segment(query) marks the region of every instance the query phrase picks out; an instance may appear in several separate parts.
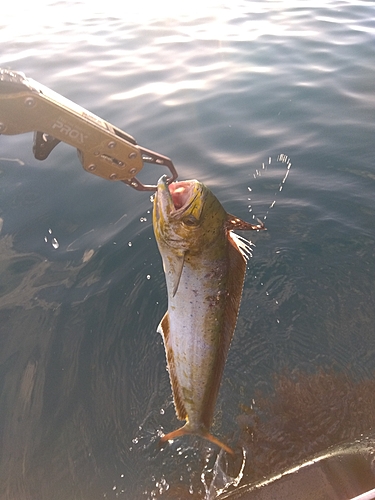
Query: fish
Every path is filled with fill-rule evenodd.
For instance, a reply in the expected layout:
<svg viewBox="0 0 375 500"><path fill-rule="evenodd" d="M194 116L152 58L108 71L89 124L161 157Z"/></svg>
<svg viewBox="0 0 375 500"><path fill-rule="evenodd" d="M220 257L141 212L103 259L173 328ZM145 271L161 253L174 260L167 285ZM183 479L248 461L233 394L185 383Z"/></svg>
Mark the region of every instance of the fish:
<svg viewBox="0 0 375 500"><path fill-rule="evenodd" d="M161 442L170 441L187 434L199 435L230 453L234 454L231 448L210 433L216 403L225 363L237 320L246 269L246 263L251 251L251 243L231 231L235 230L265 230L264 224L254 225L227 213L215 195L202 183L197 180L180 181L169 184L166 176L162 176L158 182L153 204L153 227L156 240L162 259L166 281L168 300L168 308L158 327L158 331L162 336L166 354L167 364L177 418L186 422L183 426L161 437Z"/></svg>

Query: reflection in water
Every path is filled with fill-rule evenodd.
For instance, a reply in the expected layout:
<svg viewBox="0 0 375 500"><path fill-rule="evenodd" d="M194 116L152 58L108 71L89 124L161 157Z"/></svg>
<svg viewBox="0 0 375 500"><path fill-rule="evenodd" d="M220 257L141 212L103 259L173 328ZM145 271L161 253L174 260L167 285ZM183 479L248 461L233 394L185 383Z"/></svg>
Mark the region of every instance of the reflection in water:
<svg viewBox="0 0 375 500"><path fill-rule="evenodd" d="M253 401L233 411L237 418L237 434L227 437L224 428L220 432L238 450L234 459L194 437L159 449L159 434L175 419L161 338L156 333L156 326L166 307L162 272L153 272L154 266L159 265L156 250L150 258L150 227L132 239L133 247L128 246L128 231L118 235L116 247L110 244L93 252L89 249L77 262L51 261L32 253L19 253L13 247L12 237L4 236L1 240L0 264L2 275L8 277L2 284L0 300L0 362L1 420L0 497L8 500L21 499L79 498L94 500L101 498L195 498L211 500L241 485L251 485L293 467L336 445L361 438L375 430L375 381L368 372L349 370L357 375L356 380L345 371L285 372L274 379L273 391L258 389ZM222 410L219 406L215 425L220 426ZM128 252L124 267L124 252Z"/></svg>
<svg viewBox="0 0 375 500"><path fill-rule="evenodd" d="M181 477L172 473L172 463L168 475L168 484L163 486L156 478L154 490L148 491L148 498L187 498L211 500L218 498L232 498L231 490L234 498L248 498L252 487L290 471L284 478L283 492L289 491L289 495L281 498L304 498L304 489L306 485L305 498L338 499L357 495L375 486L375 470L372 465L375 449L375 414L375 379L353 380L348 374L321 370L313 375L301 372L289 373L285 372L275 378L273 396L258 392L251 406L243 406L238 417L237 453L235 459L221 451L218 455L212 450L204 452L197 440L191 448L181 446L174 450L170 450L170 454L183 455L190 474L186 477L180 474L184 467L184 461L177 467L178 456L172 457ZM308 465L319 463L313 470L305 466L296 478L290 473L304 463ZM320 496L311 485L322 480ZM199 464L201 468L200 477L194 477ZM282 492L278 491L272 491L276 499ZM267 491L258 498L268 499ZM199 489L199 480L205 487Z"/></svg>
<svg viewBox="0 0 375 500"><path fill-rule="evenodd" d="M374 446L364 440L360 442L349 443L343 446L336 447L299 465L256 484L252 486L241 486L237 490L219 497L223 499L240 500L268 500L272 499L283 500L341 500L345 499L358 500L373 500L375 495L375 477L373 463Z"/></svg>
<svg viewBox="0 0 375 500"><path fill-rule="evenodd" d="M48 393L48 386L51 379L48 360L56 353L53 349L55 332L58 331L58 318L61 308L53 299L53 294L49 295L48 291L54 289L65 290L70 288L76 280L83 263L75 266L52 262L32 253L24 254L16 252L13 248L13 238L5 235L0 241L0 261L2 280L0 299L0 321L1 355L0 359L1 401L0 417L1 421L1 435L0 490L1 498L17 498L24 499L40 497L40 482L44 474L40 466L41 457L35 453L42 449L49 431L50 415L46 417L46 409L51 402ZM54 412L60 411L55 407Z"/></svg>
<svg viewBox="0 0 375 500"><path fill-rule="evenodd" d="M257 394L253 405L242 408L243 412L238 418L240 433L239 443L248 451L249 456L244 473L244 483L252 484L295 466L336 445L354 441L375 431L375 379L355 381L347 374L321 370L315 374L309 374L298 372L292 374L284 373L275 379L275 389L273 397L265 397L261 394Z"/></svg>
<svg viewBox="0 0 375 500"><path fill-rule="evenodd" d="M145 254L153 244L139 243L141 238L133 235L134 246L130 249L126 244L129 234L119 236L119 247L108 244L105 248L85 251L78 262L62 260L61 256L55 261L33 253L20 253L14 247L11 235L1 238L0 266L3 279L0 291L0 443L0 499L7 499L100 498L114 491L114 477L122 478L117 491L139 490L138 466L130 449L140 421L140 412L147 413L147 408L153 405L161 375L166 376L165 367L153 361L159 344L162 357L161 341L155 330L161 314L150 279L157 290L162 289L162 276L156 276ZM148 242L150 228L146 229L142 238ZM142 325L139 318L149 318ZM149 393L154 387L154 397Z"/></svg>
<svg viewBox="0 0 375 500"><path fill-rule="evenodd" d="M207 183L232 214L241 207L267 219L267 228L249 266L238 324L228 360L214 423L219 436L238 448L234 461L194 437L159 449L158 434L176 424L161 338L155 330L167 307L164 279L147 212L151 203L136 191L97 179L80 169L75 150L61 144L42 165L33 160L30 135L1 137L0 285L0 500L100 500L164 498L212 498L226 487L235 491L295 466L343 442L360 440L368 443L368 457L372 453L375 354L374 231L373 7L367 2L326 2L300 9L295 4L275 2L232 2L207 13L206 8L187 18L150 18L150 11L132 19L114 4L112 18L104 1L96 12L85 2L69 2L76 15L61 1L45 1L43 16L28 16L36 11L34 3L2 23L0 65L22 71L134 135L142 143L173 158L183 178L197 178ZM282 150L293 158L293 171L273 210L274 195L287 166L272 161L272 170L254 180L253 168ZM361 482L370 481L371 468L361 468ZM287 367L291 370L272 382L272 375ZM156 171L145 169L144 180L148 182ZM347 471L364 464L354 460Z"/></svg>
<svg viewBox="0 0 375 500"><path fill-rule="evenodd" d="M241 485L250 485L303 462L335 445L370 435L375 427L375 382L373 378L373 346L371 334L374 314L372 289L364 274L350 273L350 289L346 274L332 276L317 266L323 253L327 263L338 259L336 241L323 248L299 246L294 252L281 246L279 252L262 264L259 253L254 258L257 280L250 271L228 370L233 386L223 386L222 399L215 416L215 425L222 438L237 446L237 454L234 460L195 438L158 448L159 433L172 426L175 419L162 341L155 328L166 310L165 286L161 265L150 226L143 224L140 232L137 213L134 224L116 234L116 245L110 240L101 245L86 241L74 252L52 250L44 256L37 253L16 251L13 237L6 234L0 239L0 396L0 498L6 500L55 498L93 500L105 498L214 498ZM265 370L258 367L279 355L293 366L308 358L310 351L314 363L303 372L284 372L271 383L253 384L278 369L276 363ZM336 366L337 370L313 372L316 360L327 351L334 355L325 358L325 366ZM362 268L369 257L370 241L361 238ZM246 385L250 389L233 402L231 393ZM235 422L237 417L238 430L228 437L228 420ZM286 322L291 315L289 330L273 321L280 316ZM313 317L302 313L307 309L320 312ZM318 292L312 288L313 278L319 282ZM336 282L337 294L332 293L332 280ZM348 274L351 270L346 262L342 267ZM361 290L367 290L366 304ZM354 245L354 236L345 243ZM356 349L350 349L355 336Z"/></svg>

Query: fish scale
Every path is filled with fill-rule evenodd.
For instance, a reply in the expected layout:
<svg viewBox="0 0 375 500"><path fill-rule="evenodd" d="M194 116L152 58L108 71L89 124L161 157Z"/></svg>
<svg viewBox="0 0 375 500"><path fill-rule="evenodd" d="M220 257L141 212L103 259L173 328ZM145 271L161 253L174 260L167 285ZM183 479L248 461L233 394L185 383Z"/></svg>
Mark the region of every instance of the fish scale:
<svg viewBox="0 0 375 500"><path fill-rule="evenodd" d="M185 434L199 435L218 445L228 452L233 453L232 449L210 433L215 405L230 344L234 331L241 299L247 260L251 243L233 233L231 229L250 230L264 229L263 225L253 225L227 213L212 192L197 180L177 182L169 186L164 175L159 181L154 203L153 220L154 231L160 253L162 257L168 292L168 310L157 329L163 337L177 418L186 421L184 426L162 437L162 441L172 440Z"/></svg>

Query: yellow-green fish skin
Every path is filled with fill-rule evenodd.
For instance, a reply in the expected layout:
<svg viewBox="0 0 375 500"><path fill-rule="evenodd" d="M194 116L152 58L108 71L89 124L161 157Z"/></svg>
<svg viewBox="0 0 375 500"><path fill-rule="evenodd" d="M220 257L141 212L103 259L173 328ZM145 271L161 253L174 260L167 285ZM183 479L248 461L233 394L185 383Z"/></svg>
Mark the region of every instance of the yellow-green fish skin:
<svg viewBox="0 0 375 500"><path fill-rule="evenodd" d="M186 420L185 426L165 436L163 440L172 439L186 433L198 434L218 444L228 451L233 451L209 433L213 418L215 404L229 347L234 330L239 309L246 267L246 254L248 247L230 229L263 229L263 226L254 226L228 214L211 191L197 180L178 182L168 186L165 178L160 178L154 202L153 223L156 240L162 257L168 292L168 310L157 329L163 336L177 417L181 420Z"/></svg>

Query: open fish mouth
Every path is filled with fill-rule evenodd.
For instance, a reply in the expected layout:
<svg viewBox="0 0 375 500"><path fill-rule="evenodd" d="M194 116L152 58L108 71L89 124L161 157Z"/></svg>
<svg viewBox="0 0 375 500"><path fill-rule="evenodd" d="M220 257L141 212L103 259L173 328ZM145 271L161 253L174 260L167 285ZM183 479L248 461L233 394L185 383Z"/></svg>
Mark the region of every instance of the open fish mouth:
<svg viewBox="0 0 375 500"><path fill-rule="evenodd" d="M201 185L198 181L194 180L181 181L172 183L168 185L167 180L167 176L162 176L158 181L156 197L156 204L159 215L160 213L166 220L169 216L174 219L178 218L198 202L199 208L199 213L201 210L201 205L198 201L202 194Z"/></svg>
<svg viewBox="0 0 375 500"><path fill-rule="evenodd" d="M183 209L190 204L188 203L192 197L194 189L193 181L181 181L173 183L168 186L174 206L175 210Z"/></svg>
<svg viewBox="0 0 375 500"><path fill-rule="evenodd" d="M157 190L157 195L160 200L161 204L168 206L171 211L183 210L189 203L192 197L194 189L194 185L197 184L197 181L190 181L192 180L175 182L170 184L167 183L167 176L163 175L158 181Z"/></svg>

